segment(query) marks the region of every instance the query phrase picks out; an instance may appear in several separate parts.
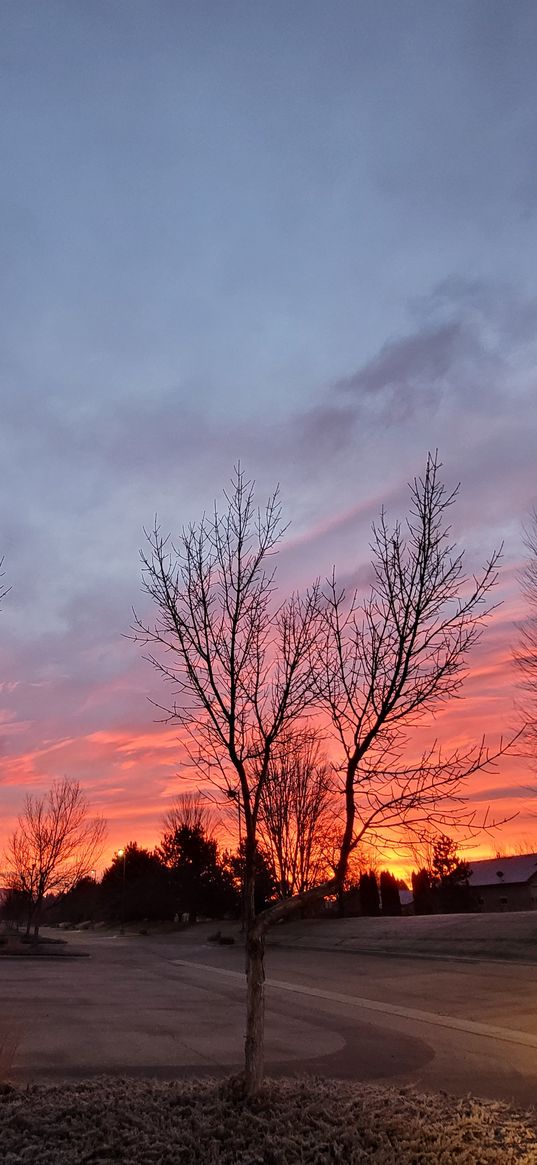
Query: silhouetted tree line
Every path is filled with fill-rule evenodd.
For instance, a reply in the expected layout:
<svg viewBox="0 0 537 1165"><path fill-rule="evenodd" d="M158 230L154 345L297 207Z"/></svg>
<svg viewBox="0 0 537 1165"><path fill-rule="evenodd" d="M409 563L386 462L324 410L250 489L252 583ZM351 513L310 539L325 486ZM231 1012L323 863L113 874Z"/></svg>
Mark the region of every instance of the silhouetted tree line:
<svg viewBox="0 0 537 1165"><path fill-rule="evenodd" d="M48 896L44 904L44 922L78 924L88 921L103 921L107 923L179 920L194 923L200 918L242 918L245 863L244 843L236 853L221 852L201 818L172 818L160 844L153 850L141 847L134 841L130 842L121 856L115 855L100 881L85 875L67 893ZM475 909L468 881L472 868L458 856L455 841L441 834L434 843L429 864L412 873L413 909L416 914L462 912ZM396 916L401 914L400 888L406 886L385 869L378 875L371 869L362 871L357 882L351 883L334 904L339 915ZM280 891L278 873L269 853L258 848L256 860L256 911L262 911L278 899ZM32 907L28 895L15 887L5 894L0 913L11 925L26 927ZM325 912L324 903L317 910Z"/></svg>
<svg viewBox="0 0 537 1165"><path fill-rule="evenodd" d="M396 916L401 914L401 906L398 881L389 871L381 871L379 878L372 869L361 872L358 882L350 887L341 900L339 913L344 915L387 916Z"/></svg>
<svg viewBox="0 0 537 1165"><path fill-rule="evenodd" d="M476 906L469 883L471 866L459 856L455 841L441 833L434 842L429 863L412 874L413 909L415 914L458 913L475 910ZM358 882L341 895L339 906L339 915L397 916L402 914L400 889L406 889L406 883L397 880L389 871L382 871L379 876L372 869L361 872Z"/></svg>
<svg viewBox="0 0 537 1165"><path fill-rule="evenodd" d="M203 917L214 919L240 918L244 867L244 847L236 853L220 852L216 841L208 835L202 824L193 823L165 833L159 846L152 850L139 846L136 841L129 842L121 856L116 854L100 880L88 876L83 878L66 894L49 898L45 904L45 921L53 923L66 922L76 925L86 921L127 922L179 920L193 923ZM266 855L259 850L256 868L256 894L260 910L278 898L276 876ZM6 897L2 910L3 916L14 924L24 925L28 907L23 894L12 890Z"/></svg>
<svg viewBox="0 0 537 1165"><path fill-rule="evenodd" d="M139 846L136 841L129 842L121 856L115 855L100 881L90 876L83 877L69 892L59 896L51 895L45 903L44 922L78 925L85 922L132 923L179 920L193 924L200 918L221 919L225 917L239 919L243 912L242 892L245 861L243 844L236 853L219 852L218 846L201 825L183 826L165 834L159 846L152 850ZM350 885L338 902L338 913L345 915L397 915L401 913L398 882L392 874L384 870L378 879L373 870L361 874L358 883ZM263 910L279 898L278 874L265 851L258 850L256 861L256 910ZM4 898L1 915L13 925L26 926L28 904L23 893L12 889ZM325 912L324 904L319 904L318 912Z"/></svg>

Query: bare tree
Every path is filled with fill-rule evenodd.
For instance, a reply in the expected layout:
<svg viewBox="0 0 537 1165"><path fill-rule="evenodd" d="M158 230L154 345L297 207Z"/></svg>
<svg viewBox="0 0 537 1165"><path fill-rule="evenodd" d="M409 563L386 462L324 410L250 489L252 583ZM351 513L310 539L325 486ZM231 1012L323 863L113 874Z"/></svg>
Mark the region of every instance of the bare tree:
<svg viewBox="0 0 537 1165"><path fill-rule="evenodd" d="M176 797L162 819L162 827L164 835L172 836L182 829L201 830L207 837L211 837L214 832L215 824L214 814L208 806L199 792L184 792Z"/></svg>
<svg viewBox="0 0 537 1165"><path fill-rule="evenodd" d="M263 789L280 742L305 712L313 693L312 648L318 628L318 589L315 585L303 598L296 594L283 603L277 600L271 558L284 533L278 490L270 497L263 512L255 507L253 488L238 467L222 515L215 506L214 514L183 530L177 545L156 526L149 538L149 552L142 554L145 587L155 604L158 617L153 625L135 617L137 640L154 648L149 658L173 690L173 698L164 715L183 724L190 739L192 760L213 782L217 771L219 784L227 796L240 801L245 859L244 899L247 959L247 1026L245 1050L245 1090L253 1094L261 1084L263 1068L264 964L264 928L256 924L254 900L258 826Z"/></svg>
<svg viewBox="0 0 537 1165"><path fill-rule="evenodd" d="M100 856L105 833L105 823L101 818L89 818L89 806L78 782L64 779L55 782L47 793L40 797L27 795L24 811L19 817L18 826L8 843L7 858L10 886L25 895L28 908L27 931L34 924L34 934L38 935L42 905L46 895L53 893L66 893L79 881L90 874Z"/></svg>
<svg viewBox="0 0 537 1165"><path fill-rule="evenodd" d="M412 831L409 837L407 849L415 870L419 870L424 869L430 872L432 868L434 849L436 834L430 832L426 828L417 835Z"/></svg>
<svg viewBox="0 0 537 1165"><path fill-rule="evenodd" d="M262 512L255 509L253 487L237 469L225 511L184 529L176 546L156 525L149 539L149 551L142 554L145 587L157 610L154 624L136 617L136 640L152 648L149 657L174 693L164 715L183 724L191 741L191 760L215 781L215 769L223 794L239 802L245 845L247 1008L245 1055L245 1091L248 1096L258 1091L263 1073L264 949L266 929L304 904L335 893L344 883L350 857L367 833L373 843L391 830L449 825L463 813L463 780L494 760L482 743L463 753L429 753L413 766L401 763L407 731L438 704L458 694L470 650L478 638L487 612L485 601L496 579L496 553L477 578L465 579L461 556L451 547L447 514L457 492L447 495L438 478L438 462L429 457L423 479L414 480L408 526L388 529L384 514L373 533L374 585L363 605L355 595L349 602L333 576L323 597L316 583L305 596L278 603L270 560L284 533L277 491ZM340 753L339 792L342 802L334 812L341 825L334 871L319 885L274 904L256 917L254 906L255 858L264 798L290 732L305 724L305 714L312 705L327 712Z"/></svg>
<svg viewBox="0 0 537 1165"><path fill-rule="evenodd" d="M331 876L335 882L335 893L339 918L345 915L345 894L358 884L362 875L368 872L379 873L377 849L362 837L351 849L347 862L344 877L336 883L336 877L340 861L342 835L344 831L345 819L341 811L341 798L339 795L333 803L331 819L323 833L321 848L326 876Z"/></svg>
<svg viewBox="0 0 537 1165"><path fill-rule="evenodd" d="M261 843L270 855L277 876L281 898L303 893L322 881L327 869L325 850L326 836L333 824L334 783L332 770L321 750L320 742L311 730L303 728L283 738L274 754L261 794L260 829Z"/></svg>
<svg viewBox="0 0 537 1165"><path fill-rule="evenodd" d="M524 723L524 733L531 755L535 758L537 751L537 509L533 509L529 523L524 532L524 542L527 552L527 558L520 575L520 579L523 595L526 601L528 612L526 619L519 627L519 643L514 653L515 662L520 672L524 697L522 712Z"/></svg>
<svg viewBox="0 0 537 1165"><path fill-rule="evenodd" d="M493 764L507 747L502 743L493 755L482 740L470 748L445 752L433 745L411 764L406 751L410 731L443 702L458 696L466 673L469 652L478 640L490 610L486 600L496 581L500 551L495 551L479 575L465 575L462 553L453 546L448 516L459 490L448 493L439 477L439 459L429 455L423 476L412 481L408 519L389 528L384 511L373 528L372 551L373 583L369 594L361 603L356 593L348 597L333 575L325 591L323 665L317 696L329 715L339 751L346 813L336 877L341 884L351 851L365 838L377 848L403 844L427 831L463 824L470 829L475 818L465 807L464 786L470 775Z"/></svg>

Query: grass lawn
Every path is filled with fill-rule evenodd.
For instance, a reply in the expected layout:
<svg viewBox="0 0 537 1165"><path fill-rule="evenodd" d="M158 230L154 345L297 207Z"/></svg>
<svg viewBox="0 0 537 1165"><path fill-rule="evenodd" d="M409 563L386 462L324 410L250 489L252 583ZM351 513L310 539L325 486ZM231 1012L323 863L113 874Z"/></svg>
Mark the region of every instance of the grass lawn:
<svg viewBox="0 0 537 1165"><path fill-rule="evenodd" d="M38 936L37 940L32 936L15 933L8 933L0 936L0 959L5 958L71 958L88 957L89 952L79 950L69 947L65 939Z"/></svg>
<svg viewBox="0 0 537 1165"><path fill-rule="evenodd" d="M0 1159L4 1165L104 1165L111 1162L128 1165L308 1165L329 1163L391 1165L537 1165L537 1129L534 1113L517 1113L504 1104L418 1093L414 1090L303 1078L284 1081L267 1081L262 1095L250 1104L238 1098L235 1081L194 1080L171 1082L100 1077L88 1082L57 1086L33 1086L24 1090L5 1088L0 1095Z"/></svg>

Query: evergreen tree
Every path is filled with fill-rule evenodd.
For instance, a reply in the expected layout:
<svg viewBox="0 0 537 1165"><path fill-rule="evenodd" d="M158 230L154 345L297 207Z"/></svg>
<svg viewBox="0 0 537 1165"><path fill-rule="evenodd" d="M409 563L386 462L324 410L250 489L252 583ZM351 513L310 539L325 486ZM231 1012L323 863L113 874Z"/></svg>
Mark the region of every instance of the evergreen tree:
<svg viewBox="0 0 537 1165"><path fill-rule="evenodd" d="M257 846L255 858L255 884L254 901L256 914L280 899L280 891L275 871L268 856L261 848ZM228 867L239 895L242 895L246 868L244 843L242 843L236 853L227 857Z"/></svg>
<svg viewBox="0 0 537 1165"><path fill-rule="evenodd" d="M116 921L138 921L142 919L162 919L170 916L166 872L157 854L139 846L136 842L130 842L122 855L116 854L111 865L103 875L100 888L100 909L106 918Z"/></svg>
<svg viewBox="0 0 537 1165"><path fill-rule="evenodd" d="M18 929L26 920L28 916L30 904L28 894L15 886L8 888L4 895L0 905L0 918Z"/></svg>
<svg viewBox="0 0 537 1165"><path fill-rule="evenodd" d="M457 851L456 843L446 835L440 834L433 849L432 869L435 893L437 894L441 910L448 912L461 912L470 909L471 903L470 892L468 883L471 872L471 868L468 863L461 859Z"/></svg>
<svg viewBox="0 0 537 1165"><path fill-rule="evenodd" d="M84 877L69 891L64 895L60 895L47 910L47 920L54 922L67 922L75 925L85 921L93 921L98 911L100 892L99 883L92 877Z"/></svg>
<svg viewBox="0 0 537 1165"><path fill-rule="evenodd" d="M436 903L432 885L431 875L427 868L422 868L418 871L412 873L412 887L414 907L414 911L416 915L430 914L436 912Z"/></svg>
<svg viewBox="0 0 537 1165"><path fill-rule="evenodd" d="M173 901L173 913L181 915L187 913L191 924L200 916L220 917L237 909L237 898L231 875L219 859L217 843L206 835L203 825L192 826L184 825L169 834L165 834L161 844L156 853L167 871L170 890Z"/></svg>
<svg viewBox="0 0 537 1165"><path fill-rule="evenodd" d="M387 871L382 871L380 875L380 891L382 914L386 916L397 916L401 914L401 905L397 881L393 875Z"/></svg>
<svg viewBox="0 0 537 1165"><path fill-rule="evenodd" d="M380 912L379 890L375 873L371 869L369 873L363 872L360 876L359 888L360 906L362 914L369 916L378 916Z"/></svg>

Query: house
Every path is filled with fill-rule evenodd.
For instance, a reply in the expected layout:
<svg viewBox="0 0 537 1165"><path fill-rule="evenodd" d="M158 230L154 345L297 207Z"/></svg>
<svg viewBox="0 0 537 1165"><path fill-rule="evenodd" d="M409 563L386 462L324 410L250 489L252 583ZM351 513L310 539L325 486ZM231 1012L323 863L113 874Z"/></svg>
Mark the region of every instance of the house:
<svg viewBox="0 0 537 1165"><path fill-rule="evenodd" d="M516 856L479 860L471 862L471 872L468 882L472 895L474 909L483 912L537 910L537 853Z"/></svg>
<svg viewBox="0 0 537 1165"><path fill-rule="evenodd" d="M404 915L410 915L415 913L414 906L414 898L412 890L404 889L399 888L399 895L401 906L401 913Z"/></svg>

